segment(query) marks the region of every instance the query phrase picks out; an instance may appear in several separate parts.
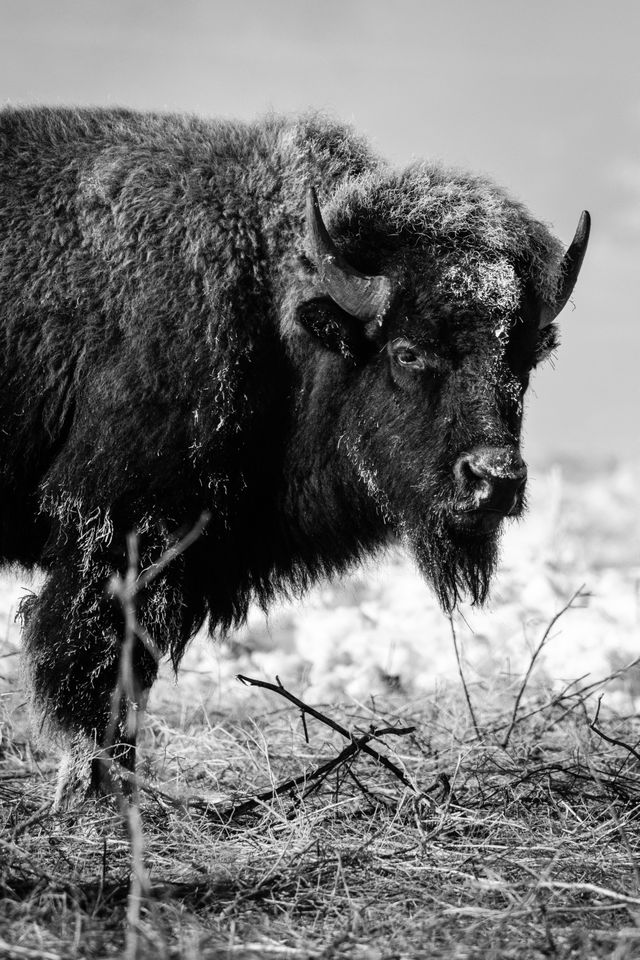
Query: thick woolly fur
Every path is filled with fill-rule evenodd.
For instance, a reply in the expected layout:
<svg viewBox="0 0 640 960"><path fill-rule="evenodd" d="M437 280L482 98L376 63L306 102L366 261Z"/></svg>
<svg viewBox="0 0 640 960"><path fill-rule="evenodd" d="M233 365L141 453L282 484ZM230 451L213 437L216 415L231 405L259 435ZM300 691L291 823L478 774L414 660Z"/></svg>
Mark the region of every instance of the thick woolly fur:
<svg viewBox="0 0 640 960"><path fill-rule="evenodd" d="M0 112L0 318L3 338L0 449L0 550L4 564L39 565L47 576L41 593L23 605L25 646L37 700L62 729L102 738L117 672L122 630L119 612L104 590L109 575L125 568L125 534L138 530L143 566L157 557L207 509L213 515L207 531L141 598L139 616L159 647L178 661L188 640L208 614L212 631L242 619L252 598L266 606L279 591L300 591L320 575L338 571L395 536L405 537L445 606L451 607L465 589L477 600L484 598L495 557L496 535L454 528L449 519L456 497L451 468L461 452L478 444L518 447L523 395L535 357L548 345L537 340L539 306L554 299L561 251L558 241L518 203L486 179L428 164L393 170L348 128L315 114L292 120L272 116L253 125L133 112L36 108ZM315 185L335 243L358 270L392 276L400 293L383 326L352 320L325 295L311 260L304 229L305 194ZM428 353L429 367L417 377L393 365L386 345L403 336ZM152 684L156 666L141 647L135 661L142 688Z"/></svg>

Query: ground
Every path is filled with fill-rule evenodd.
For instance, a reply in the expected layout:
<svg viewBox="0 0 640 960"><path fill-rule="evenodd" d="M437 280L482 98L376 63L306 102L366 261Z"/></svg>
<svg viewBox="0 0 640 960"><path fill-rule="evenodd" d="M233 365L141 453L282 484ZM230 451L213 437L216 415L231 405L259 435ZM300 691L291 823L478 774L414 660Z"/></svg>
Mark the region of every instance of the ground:
<svg viewBox="0 0 640 960"><path fill-rule="evenodd" d="M554 468L533 478L529 516L505 537L503 562L491 603L484 611L463 609L451 622L444 616L402 550L265 617L253 610L247 627L223 641L197 638L176 681L167 663L144 716L138 799L120 810L114 801L85 801L55 813L50 806L60 756L31 723L18 667L19 634L12 617L19 596L38 585L18 576L3 581L0 611L0 958L164 957L169 958L447 958L640 957L640 890L638 818L640 792L638 636L640 559L639 467L631 465L598 469ZM237 674L273 683L275 690L242 685ZM301 781L271 800L264 795L291 777ZM320 712L316 718L285 698L286 692ZM326 762L325 776L313 775Z"/></svg>

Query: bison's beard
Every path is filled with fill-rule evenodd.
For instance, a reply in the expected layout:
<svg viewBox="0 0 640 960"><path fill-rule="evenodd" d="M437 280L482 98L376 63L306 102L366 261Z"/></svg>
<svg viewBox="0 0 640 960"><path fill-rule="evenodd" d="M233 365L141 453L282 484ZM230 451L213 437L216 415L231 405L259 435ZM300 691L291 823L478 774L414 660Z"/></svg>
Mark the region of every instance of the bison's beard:
<svg viewBox="0 0 640 960"><path fill-rule="evenodd" d="M482 604L486 600L498 558L498 536L496 532L472 531L458 528L441 515L430 515L415 528L407 531L408 539L421 571L431 584L444 611L450 613L462 599L468 598L475 604Z"/></svg>

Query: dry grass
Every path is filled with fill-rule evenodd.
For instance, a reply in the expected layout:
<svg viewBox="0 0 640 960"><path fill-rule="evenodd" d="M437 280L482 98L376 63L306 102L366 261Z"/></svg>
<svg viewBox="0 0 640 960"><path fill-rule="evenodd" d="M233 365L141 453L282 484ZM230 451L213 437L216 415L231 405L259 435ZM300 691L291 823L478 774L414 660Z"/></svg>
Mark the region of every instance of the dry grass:
<svg viewBox="0 0 640 960"><path fill-rule="evenodd" d="M640 883L637 866L640 775L633 749L640 738L639 720L601 713L597 726L619 743L610 743L591 728L601 689L571 686L555 695L541 687L524 695L506 748L502 747L522 681L503 679L492 686L468 685L478 733L460 690L447 688L420 704L401 696L330 714L358 734L377 726L414 724L414 733L376 745L403 770L416 789L409 789L368 757L359 753L311 793L301 788L230 822L218 810L333 757L345 743L315 719L307 720L308 744L299 713L268 692L256 692L251 716L242 708L217 718L198 707L146 718L141 769L145 856L152 888L142 904L135 951L139 957L342 957L349 958L460 957L637 957L640 952ZM56 762L31 746L18 690L9 681L4 699L4 729L0 769L2 812L0 895L0 956L46 958L122 956L131 866L127 833L113 802L85 802L71 812L49 813Z"/></svg>

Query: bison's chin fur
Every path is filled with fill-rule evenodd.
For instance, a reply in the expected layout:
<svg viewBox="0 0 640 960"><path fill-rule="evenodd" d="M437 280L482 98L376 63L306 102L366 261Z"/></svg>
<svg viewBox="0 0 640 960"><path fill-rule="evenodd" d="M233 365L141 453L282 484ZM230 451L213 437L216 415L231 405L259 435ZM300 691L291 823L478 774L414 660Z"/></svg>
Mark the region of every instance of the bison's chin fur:
<svg viewBox="0 0 640 960"><path fill-rule="evenodd" d="M482 604L486 601L498 559L499 531L483 532L459 528L441 514L432 514L421 522L418 527L408 531L408 540L420 570L432 586L444 611L450 614L461 600L468 599L474 604Z"/></svg>

